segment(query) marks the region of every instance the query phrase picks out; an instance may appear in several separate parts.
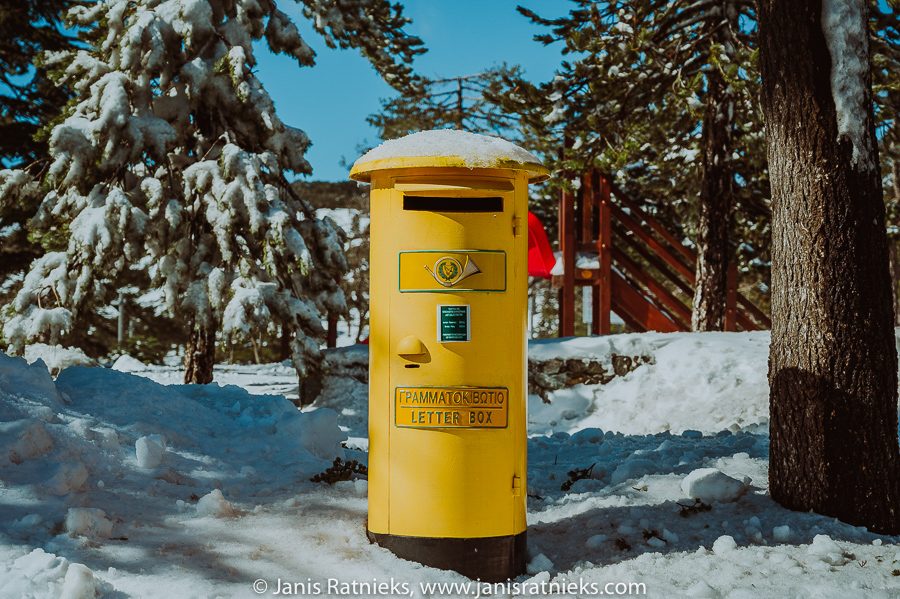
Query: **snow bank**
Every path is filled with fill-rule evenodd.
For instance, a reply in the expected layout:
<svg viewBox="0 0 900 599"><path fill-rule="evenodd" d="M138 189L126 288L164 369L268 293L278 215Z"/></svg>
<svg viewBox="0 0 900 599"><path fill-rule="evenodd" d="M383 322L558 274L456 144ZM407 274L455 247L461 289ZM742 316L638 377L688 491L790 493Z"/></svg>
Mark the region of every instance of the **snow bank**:
<svg viewBox="0 0 900 599"><path fill-rule="evenodd" d="M632 434L645 434L669 431L676 433L692 430L710 434L725 430L759 430L768 427L769 410L768 359L770 336L768 331L737 333L648 333L538 340L529 342L528 359L585 358L613 367L613 356L647 357L637 368L602 385L582 385L553 392L548 405L535 395L529 396L529 434L570 433L589 428L597 428ZM896 328L896 349L900 355L900 328Z"/></svg>
<svg viewBox="0 0 900 599"><path fill-rule="evenodd" d="M678 337L695 335L697 334L628 333L614 335L583 337L573 337L557 339L538 339L529 341L528 350L528 359L543 361L559 358L584 358L610 363L612 355L653 356L655 352L673 342Z"/></svg>
<svg viewBox="0 0 900 599"><path fill-rule="evenodd" d="M5 395L22 399L31 399L47 405L47 410L52 410L60 398L54 382L45 366L41 361L29 365L24 358L10 357L0 351L0 396ZM0 421L7 421L11 419L7 415L7 407L0 401Z"/></svg>
<svg viewBox="0 0 900 599"><path fill-rule="evenodd" d="M768 421L768 392L767 371L769 332L762 331L747 333L715 333L629 334L541 341L529 343L529 357L583 357L611 364L613 355L650 357L650 361L604 385L586 385L558 391L552 394L550 405L545 404L536 396L529 397L529 424L531 433L572 432L588 428L599 428L637 434L652 433L669 430L676 433L692 429L707 433L765 425Z"/></svg>
<svg viewBox="0 0 900 599"><path fill-rule="evenodd" d="M394 158L450 156L460 158L467 168L483 168L496 167L509 162L540 164L540 160L534 155L520 147L501 138L457 130L444 129L418 132L398 139L387 141L367 152L354 163L353 168L374 161Z"/></svg>
<svg viewBox="0 0 900 599"><path fill-rule="evenodd" d="M368 427L368 385L349 377L326 376L323 381L323 390L316 399L314 406L328 408L338 414L340 422L350 437L348 443L358 447L367 447Z"/></svg>
<svg viewBox="0 0 900 599"><path fill-rule="evenodd" d="M280 395L295 401L298 396L298 380L296 370L288 360L282 363L273 363L256 365L238 364L219 364L214 367L213 382L223 386L234 385L242 388L252 395ZM137 374L164 385L182 385L184 372L181 358L177 356L167 357L165 365L144 364L130 357L121 356L113 366L113 370Z"/></svg>
<svg viewBox="0 0 900 599"><path fill-rule="evenodd" d="M105 570L101 574L69 562L137 564L155 571L152 560L176 547L192 548L197 539L190 523L202 516L238 518L254 510L291 499L299 490L315 487L308 478L326 468L336 456L346 457L335 413L323 408L306 415L281 396L252 395L239 387L211 385L161 385L145 378L104 368L75 366L65 369L54 383L44 365L0 354L0 478L3 488L3 517L0 521L0 596L94 597L94 590L119 585ZM139 597L158 593L144 587L130 592Z"/></svg>

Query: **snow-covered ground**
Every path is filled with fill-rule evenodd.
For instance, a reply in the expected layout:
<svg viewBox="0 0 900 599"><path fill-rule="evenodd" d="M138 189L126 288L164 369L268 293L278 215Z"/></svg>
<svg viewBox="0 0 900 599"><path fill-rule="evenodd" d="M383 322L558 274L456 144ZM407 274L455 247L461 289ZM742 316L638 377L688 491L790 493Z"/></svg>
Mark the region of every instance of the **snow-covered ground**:
<svg viewBox="0 0 900 599"><path fill-rule="evenodd" d="M344 584L392 580L405 583L403 596L476 596L476 587L429 590L418 585L430 582L467 583L460 575L405 562L365 540L366 481L360 480L327 485L308 481L337 457L366 461L366 386L352 379L328 378L316 406L301 413L277 394L297 388L291 369L277 365L216 369L217 380L237 387L161 385L179 380L174 368L148 367L124 359L116 368L139 373L77 366L66 369L54 381L42 364L0 356L0 597L254 597L253 581L266 580L270 597L278 581L320 586L321 595L362 595ZM555 392L551 405L529 398L529 574L519 579L530 592L550 583L644 583L649 597L900 597L900 539L878 536L823 516L787 511L767 496L766 368L767 334L725 334L628 335L531 343L530 354L539 357L649 355L653 361L603 386L582 386ZM590 468L590 475L561 490L569 471ZM693 508L693 497L701 497L707 507Z"/></svg>
<svg viewBox="0 0 900 599"><path fill-rule="evenodd" d="M286 362L255 365L217 364L214 368L214 381L221 385L233 385L241 387L251 394L272 394L284 396L295 401L298 396L298 378L293 366ZM119 358L111 365L114 370L141 375L164 385L178 385L183 383L183 370L178 359L172 360L170 365L147 365L127 355Z"/></svg>

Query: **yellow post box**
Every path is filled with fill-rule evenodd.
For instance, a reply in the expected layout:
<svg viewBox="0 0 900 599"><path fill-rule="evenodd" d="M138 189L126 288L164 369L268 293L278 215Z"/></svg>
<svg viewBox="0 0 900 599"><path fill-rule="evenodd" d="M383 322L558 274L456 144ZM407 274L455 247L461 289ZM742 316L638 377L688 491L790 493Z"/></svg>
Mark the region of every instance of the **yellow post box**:
<svg viewBox="0 0 900 599"><path fill-rule="evenodd" d="M499 138L447 130L421 132L388 142L366 154L353 165L350 178L371 183L369 477L367 533L370 539L402 557L483 580L502 581L524 572L526 543L526 424L527 184L547 178L547 170L527 151Z"/></svg>

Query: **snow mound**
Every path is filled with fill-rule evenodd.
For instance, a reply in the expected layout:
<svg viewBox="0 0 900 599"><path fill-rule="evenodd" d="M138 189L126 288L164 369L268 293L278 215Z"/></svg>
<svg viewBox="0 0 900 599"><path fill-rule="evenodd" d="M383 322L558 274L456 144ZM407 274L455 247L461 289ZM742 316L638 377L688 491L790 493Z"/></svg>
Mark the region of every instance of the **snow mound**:
<svg viewBox="0 0 900 599"><path fill-rule="evenodd" d="M226 500L221 490L215 489L199 500L196 506L197 514L201 516L226 517L231 517L237 515L237 511L234 507L232 503Z"/></svg>
<svg viewBox="0 0 900 599"><path fill-rule="evenodd" d="M70 508L67 513L65 521L66 531L73 536L77 535L95 538L109 538L112 533L113 523L108 517L104 510L96 508Z"/></svg>
<svg viewBox="0 0 900 599"><path fill-rule="evenodd" d="M24 419L12 422L0 422L0 438L7 440L0 444L0 459L5 455L11 464L20 464L27 460L42 456L53 449L53 441L45 427L38 419Z"/></svg>
<svg viewBox="0 0 900 599"><path fill-rule="evenodd" d="M553 563L545 554L541 553L536 556L527 564L526 569L527 573L531 575L535 575L541 572L551 570L553 567Z"/></svg>
<svg viewBox="0 0 900 599"><path fill-rule="evenodd" d="M24 356L27 362L31 364L41 360L50 371L54 374L58 373L64 369L73 366L89 366L96 365L96 361L86 355L81 349L39 343L26 346L24 350Z"/></svg>
<svg viewBox="0 0 900 599"><path fill-rule="evenodd" d="M445 129L418 132L398 139L387 141L367 152L353 164L354 169L366 163L394 158L447 156L460 158L467 168L484 168L495 167L511 162L531 164L541 164L540 160L528 151L502 138L456 130Z"/></svg>
<svg viewBox="0 0 900 599"><path fill-rule="evenodd" d="M773 527L772 534L773 540L779 543L786 543L790 541L792 532L789 525L782 525Z"/></svg>
<svg viewBox="0 0 900 599"><path fill-rule="evenodd" d="M729 535L723 535L716 539L712 546L712 550L714 554L720 557L729 554L737 549L737 545L734 538Z"/></svg>
<svg viewBox="0 0 900 599"><path fill-rule="evenodd" d="M60 594L60 599L92 599L97 595L97 590L93 574L91 570L82 564L70 564L65 575L62 588Z"/></svg>
<svg viewBox="0 0 900 599"><path fill-rule="evenodd" d="M328 409L317 409L317 410L305 413L304 428L304 433L301 437L302 446L311 454L323 459L331 459L335 454L335 447L347 438L346 434L341 431L338 424L338 416L335 411Z"/></svg>
<svg viewBox="0 0 900 599"><path fill-rule="evenodd" d="M140 437L135 444L136 459L139 467L149 469L155 468L159 466L163 460L166 449L166 444L163 438L159 435L150 435Z"/></svg>
<svg viewBox="0 0 900 599"><path fill-rule="evenodd" d="M114 370L122 372L142 372L148 369L147 365L127 354L124 354L116 359L111 368Z"/></svg>
<svg viewBox="0 0 900 599"><path fill-rule="evenodd" d="M89 473L84 464L76 460L69 462L64 462L60 464L55 473L46 486L50 493L57 496L68 495L69 493L81 491L84 487L89 477Z"/></svg>
<svg viewBox="0 0 900 599"><path fill-rule="evenodd" d="M820 534L815 536L812 542L806 550L810 555L820 559L823 562L832 566L840 566L849 561L848 557L844 555L843 551L837 543L827 535Z"/></svg>
<svg viewBox="0 0 900 599"><path fill-rule="evenodd" d="M645 475L655 472L658 468L658 463L651 459L647 459L633 456L623 463L616 467L612 474L611 479L612 484L619 484L626 481L639 478Z"/></svg>
<svg viewBox="0 0 900 599"><path fill-rule="evenodd" d="M742 481L729 476L715 468L701 468L693 471L682 480L681 489L686 496L694 499L698 499L706 503L711 503L715 502L724 503L736 501L749 490L749 478Z"/></svg>
<svg viewBox="0 0 900 599"><path fill-rule="evenodd" d="M73 599L92 599L104 591L110 590L109 585L101 584L96 580L92 571L83 564L73 563L66 559L38 548L24 555L8 560L6 564L0 563L0 597L23 597Z"/></svg>

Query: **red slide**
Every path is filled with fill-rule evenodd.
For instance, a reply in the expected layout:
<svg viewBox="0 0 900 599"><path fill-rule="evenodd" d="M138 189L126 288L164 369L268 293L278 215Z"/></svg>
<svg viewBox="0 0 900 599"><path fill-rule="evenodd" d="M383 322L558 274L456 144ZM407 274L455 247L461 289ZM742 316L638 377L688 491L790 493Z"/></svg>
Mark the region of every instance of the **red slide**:
<svg viewBox="0 0 900 599"><path fill-rule="evenodd" d="M537 277L546 278L551 278L551 271L555 264L556 259L551 247L543 225L539 219L529 210L528 217L528 275Z"/></svg>

